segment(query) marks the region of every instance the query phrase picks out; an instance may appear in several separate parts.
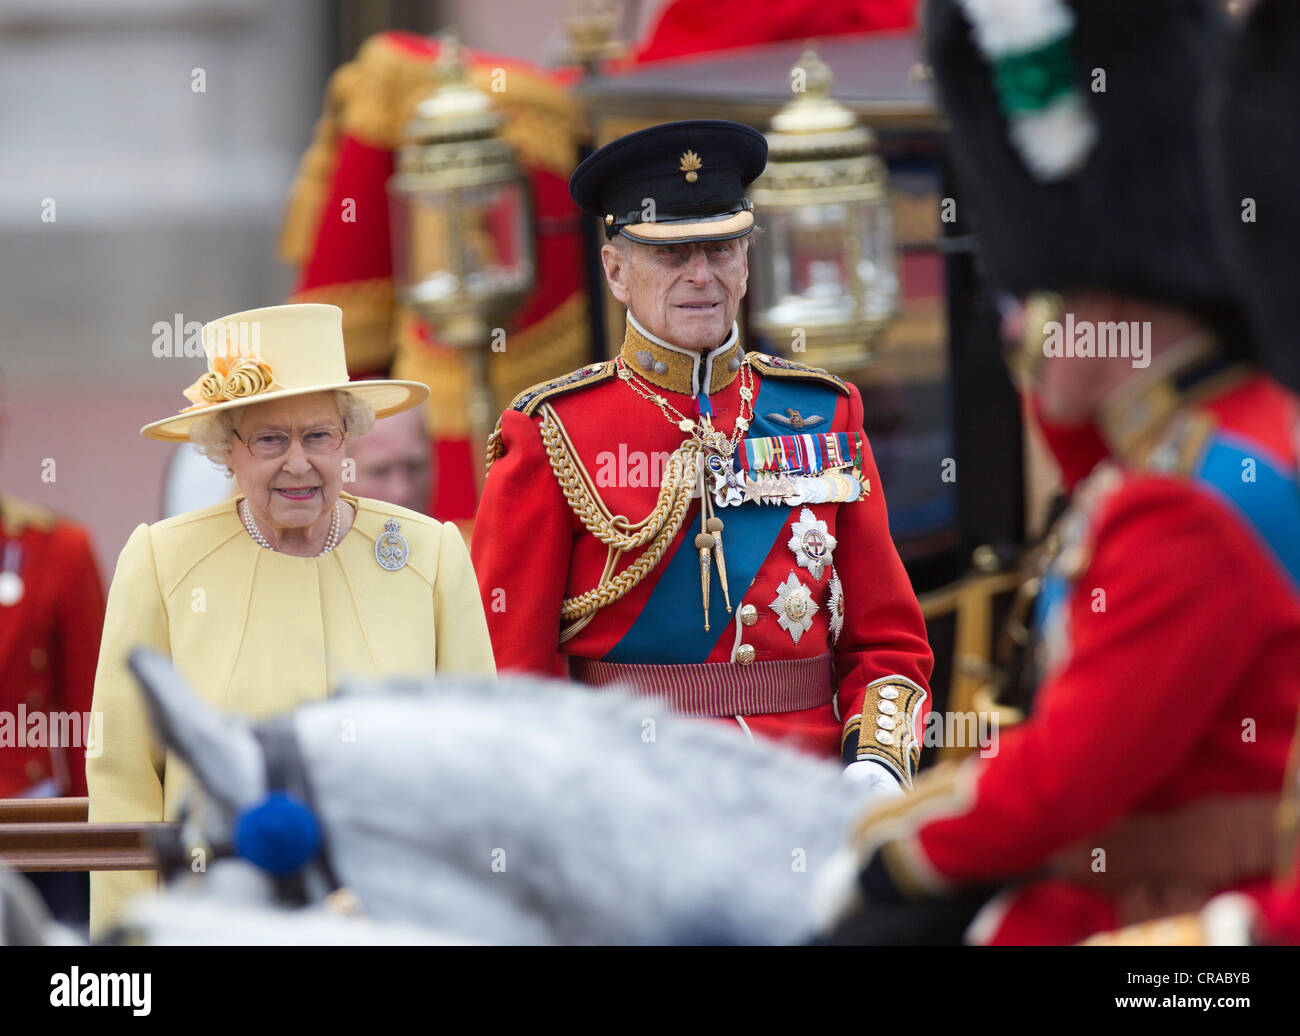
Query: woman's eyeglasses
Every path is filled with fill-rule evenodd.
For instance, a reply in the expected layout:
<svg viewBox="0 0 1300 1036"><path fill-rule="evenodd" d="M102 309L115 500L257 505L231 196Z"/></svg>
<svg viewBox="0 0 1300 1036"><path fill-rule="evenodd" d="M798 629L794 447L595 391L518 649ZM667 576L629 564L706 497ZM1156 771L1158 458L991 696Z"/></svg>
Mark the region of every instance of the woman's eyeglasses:
<svg viewBox="0 0 1300 1036"><path fill-rule="evenodd" d="M337 451L346 433L346 423L342 429L336 426L323 426L312 428L295 435L282 432L264 432L247 441L234 432L235 437L248 448L251 454L259 459L267 460L279 458L287 452L292 440L296 438L301 441L304 451L309 454L325 454Z"/></svg>

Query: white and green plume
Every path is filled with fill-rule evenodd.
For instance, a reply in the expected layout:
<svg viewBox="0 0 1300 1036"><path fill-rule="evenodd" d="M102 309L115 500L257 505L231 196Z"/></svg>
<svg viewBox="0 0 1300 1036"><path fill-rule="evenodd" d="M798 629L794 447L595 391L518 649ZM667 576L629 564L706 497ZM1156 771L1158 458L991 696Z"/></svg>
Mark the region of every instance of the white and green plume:
<svg viewBox="0 0 1300 1036"><path fill-rule="evenodd" d="M1075 16L1062 0L956 0L973 28L976 41L992 71L993 84L1009 127L1010 139L1033 176L1046 182L1069 176L1083 164L1097 139L1097 126L1076 81L1071 52Z"/></svg>

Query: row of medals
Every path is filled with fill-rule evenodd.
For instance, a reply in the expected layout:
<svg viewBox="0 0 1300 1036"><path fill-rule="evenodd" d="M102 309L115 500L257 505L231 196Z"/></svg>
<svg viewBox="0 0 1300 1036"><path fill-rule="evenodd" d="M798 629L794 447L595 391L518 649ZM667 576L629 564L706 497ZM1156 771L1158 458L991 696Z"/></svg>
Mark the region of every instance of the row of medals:
<svg viewBox="0 0 1300 1036"><path fill-rule="evenodd" d="M734 455L741 442L714 428L707 414L693 421L675 410L679 429L697 438L704 448L704 466L712 483L712 502L723 508L749 502L790 507L808 504L850 502L870 492L870 485L851 464L810 475L784 473L751 472L735 467ZM826 525L806 509L795 524L790 546L801 566L808 568L817 581L828 566L831 570L831 629L833 639L837 639L843 616L842 591L831 560L835 542ZM715 555L727 613L732 612L722 542L723 522L712 516L705 470L700 472L701 531L694 541L699 554L705 631L709 630L710 569ZM811 625L811 613L818 609L809 591L792 572L771 604L795 642ZM667 400L637 378L628 367L620 365L619 377L639 395L658 406L669 417ZM753 399L752 389L741 384L742 409L735 422L741 436L748 431L749 419L743 410Z"/></svg>
<svg viewBox="0 0 1300 1036"><path fill-rule="evenodd" d="M747 502L792 507L823 503L840 503L858 500L870 491L869 481L861 476L855 465L848 464L812 475L758 472L736 467L732 457L743 441L734 443L711 427L711 423L704 419L705 466L711 478L714 503L719 507L737 506ZM801 567L807 568L815 580L820 581L826 568L831 568L830 621L832 640L837 640L843 621L842 587L831 563L835 540L828 533L827 524L805 509L796 523L789 545ZM778 589L778 597L769 605L780 616L780 624L796 643L811 626L812 613L819 609L810 590L792 573ZM708 611L709 547L699 542L705 630L709 630ZM727 612L731 610L721 549L721 525L718 521L712 547L717 553Z"/></svg>
<svg viewBox="0 0 1300 1036"><path fill-rule="evenodd" d="M807 476L773 473L754 473L731 466L730 459L712 453L706 461L712 478L715 503L721 508L752 502L771 505L794 506L809 504L850 502L859 498L865 488L864 481L849 465Z"/></svg>

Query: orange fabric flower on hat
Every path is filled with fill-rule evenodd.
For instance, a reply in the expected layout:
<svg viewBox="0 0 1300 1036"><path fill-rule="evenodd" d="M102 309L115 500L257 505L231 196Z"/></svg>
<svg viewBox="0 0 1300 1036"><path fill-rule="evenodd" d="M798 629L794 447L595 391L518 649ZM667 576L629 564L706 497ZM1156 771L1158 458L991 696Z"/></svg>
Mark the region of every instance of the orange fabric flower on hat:
<svg viewBox="0 0 1300 1036"><path fill-rule="evenodd" d="M267 391L274 386L274 375L271 366L258 358L256 347L249 347L238 340L232 327L226 335L226 344L220 355L212 357L212 368L182 392L192 405L184 409L182 413L222 402L245 398Z"/></svg>

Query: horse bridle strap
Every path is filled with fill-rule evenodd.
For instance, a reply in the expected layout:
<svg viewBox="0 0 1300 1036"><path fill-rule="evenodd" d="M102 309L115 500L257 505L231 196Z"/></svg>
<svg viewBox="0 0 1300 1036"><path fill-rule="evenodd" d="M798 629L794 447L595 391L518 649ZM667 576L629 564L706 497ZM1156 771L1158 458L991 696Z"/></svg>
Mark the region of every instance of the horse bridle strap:
<svg viewBox="0 0 1300 1036"><path fill-rule="evenodd" d="M261 748L265 762L268 793L281 792L300 800L319 818L302 758L291 716L285 715L260 722L251 729ZM330 864L323 831L320 851L300 869L290 874L275 877L282 897L304 904L319 901L341 887Z"/></svg>

